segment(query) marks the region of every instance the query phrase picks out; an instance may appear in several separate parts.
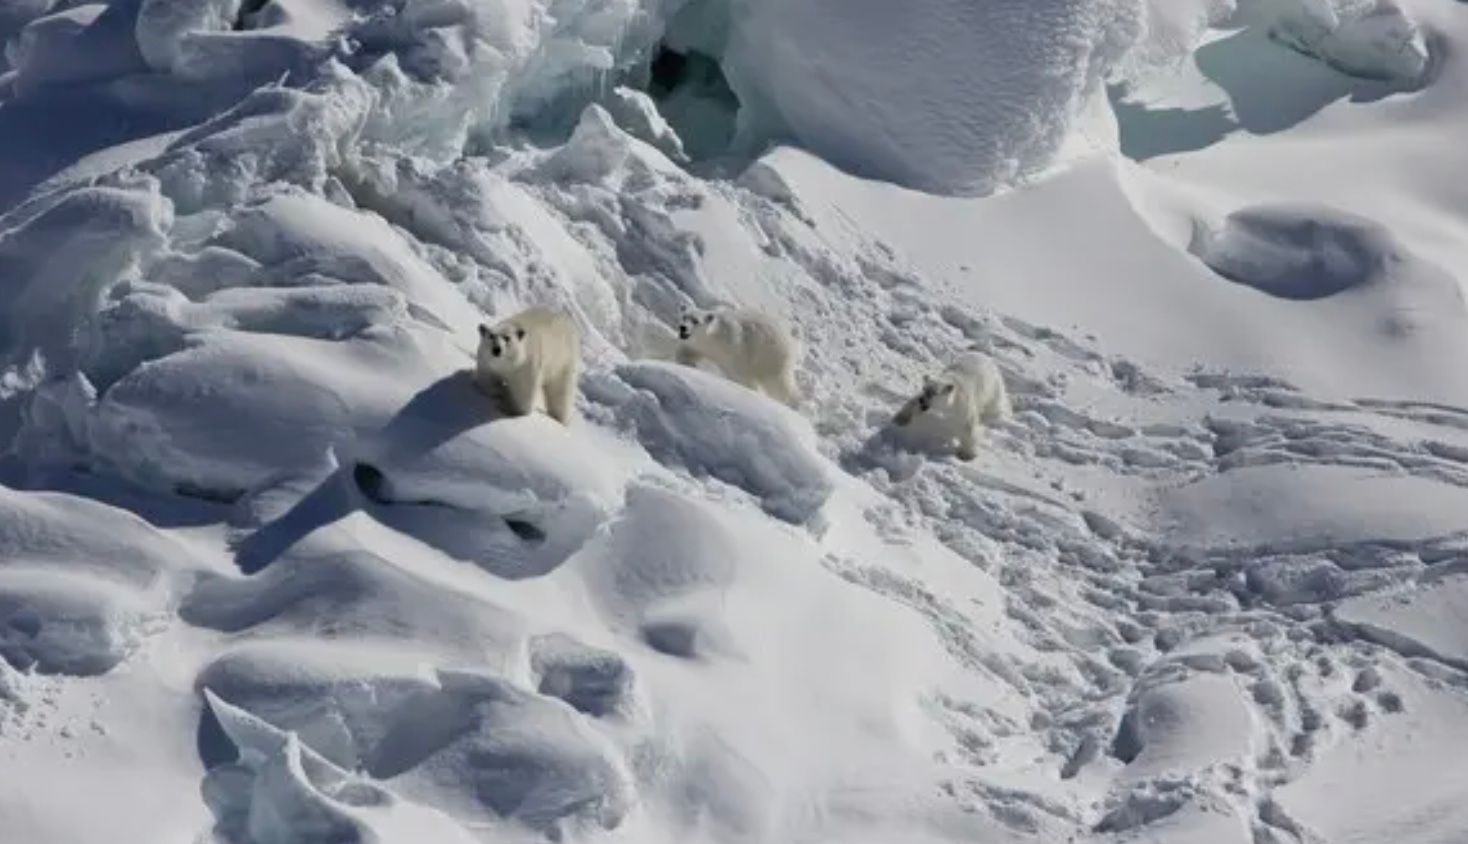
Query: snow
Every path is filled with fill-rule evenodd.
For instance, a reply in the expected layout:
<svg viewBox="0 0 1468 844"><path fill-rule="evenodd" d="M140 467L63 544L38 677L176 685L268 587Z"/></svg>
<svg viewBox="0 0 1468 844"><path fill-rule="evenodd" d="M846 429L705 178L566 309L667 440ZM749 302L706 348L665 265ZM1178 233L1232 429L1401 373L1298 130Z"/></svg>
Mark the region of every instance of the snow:
<svg viewBox="0 0 1468 844"><path fill-rule="evenodd" d="M695 370L655 364L629 364L616 369L617 378L634 392L616 399L618 413L632 422L647 450L664 463L680 463L695 474L715 477L742 488L758 498L770 513L791 522L805 522L814 517L831 490L827 467L814 450L814 438L808 428L792 414L749 390Z"/></svg>
<svg viewBox="0 0 1468 844"><path fill-rule="evenodd" d="M765 138L786 132L816 154L857 174L942 192L985 192L1051 164L1087 100L1098 95L1105 75L1117 64L1145 27L1141 2L1046 0L1012 7L937 0L899 6L880 2L834 3L823 0L746 2L735 17L724 58L731 85L741 102L740 132Z"/></svg>
<svg viewBox="0 0 1468 844"><path fill-rule="evenodd" d="M1335 0L1328 2L1294 0L1282 4L1273 25L1274 36L1297 49L1316 56L1347 73L1410 85L1420 82L1427 70L1431 57L1426 36L1411 15L1394 0Z"/></svg>
<svg viewBox="0 0 1468 844"><path fill-rule="evenodd" d="M0 841L143 841L278 844L345 840L479 842L1185 842L1193 844L1462 840L1468 624L1468 315L1463 296L1468 7L1431 0L1038 0L1032 4L775 0L352 0L20 2L0 11ZM473 376L476 327L534 304L565 308L584 336L576 422L513 416ZM763 309L790 325L800 345L798 411L673 358L678 314L719 303ZM889 421L925 376L977 351L996 361L1015 411L988 426L974 461L899 447Z"/></svg>
<svg viewBox="0 0 1468 844"><path fill-rule="evenodd" d="M1464 603L1468 600L1468 578L1451 575L1430 579L1397 590L1375 593L1345 601L1336 610L1335 617L1345 624L1355 627L1364 636L1384 643L1404 653L1423 655L1444 663L1461 667L1468 663L1468 616Z"/></svg>

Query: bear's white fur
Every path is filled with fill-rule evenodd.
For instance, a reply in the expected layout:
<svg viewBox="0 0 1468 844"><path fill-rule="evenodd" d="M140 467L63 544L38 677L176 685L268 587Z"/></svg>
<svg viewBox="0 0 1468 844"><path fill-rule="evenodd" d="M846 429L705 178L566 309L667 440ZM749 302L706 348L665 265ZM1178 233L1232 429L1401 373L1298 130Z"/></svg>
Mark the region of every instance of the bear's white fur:
<svg viewBox="0 0 1468 844"><path fill-rule="evenodd" d="M748 388L759 391L793 408L799 405L800 397L794 375L795 359L798 352L797 344L784 327L766 314L750 309L719 308L714 310L693 309L684 313L679 323L677 360L681 363L696 366L701 359L711 362L728 378Z"/></svg>
<svg viewBox="0 0 1468 844"><path fill-rule="evenodd" d="M937 444L945 445L956 440L958 458L967 461L977 457L977 442L985 422L1007 418L1012 411L1002 374L992 359L980 353L971 352L960 358L936 376L925 377L922 390L904 404L894 417L893 423Z"/></svg>
<svg viewBox="0 0 1468 844"><path fill-rule="evenodd" d="M580 333L573 319L562 311L536 306L527 309L493 326L479 325L480 340L476 357L476 383L492 396L501 385L514 415L526 415L535 411L541 399L546 413L567 426L573 419L580 364Z"/></svg>

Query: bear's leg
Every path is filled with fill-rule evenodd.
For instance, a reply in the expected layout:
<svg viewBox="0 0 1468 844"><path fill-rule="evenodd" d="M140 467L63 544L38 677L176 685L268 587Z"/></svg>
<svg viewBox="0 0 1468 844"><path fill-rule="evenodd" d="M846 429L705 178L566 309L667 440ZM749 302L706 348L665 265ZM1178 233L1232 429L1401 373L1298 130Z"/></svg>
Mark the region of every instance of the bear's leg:
<svg viewBox="0 0 1468 844"><path fill-rule="evenodd" d="M900 427L904 427L910 424L914 419L918 411L918 402L917 398L911 398L897 412L893 418L893 423Z"/></svg>
<svg viewBox="0 0 1468 844"><path fill-rule="evenodd" d="M686 366L697 367L701 358L697 352L685 345L678 345L675 355L676 362Z"/></svg>
<svg viewBox="0 0 1468 844"><path fill-rule="evenodd" d="M985 410L984 417L985 421L996 421L1008 419L1012 414L1012 407L1003 381L999 380L994 386L993 394Z"/></svg>
<svg viewBox="0 0 1468 844"><path fill-rule="evenodd" d="M535 403L542 390L542 380L538 374L518 373L515 376L507 379L507 395L510 414L516 416L523 416L532 413L535 408Z"/></svg>
<svg viewBox="0 0 1468 844"><path fill-rule="evenodd" d="M957 456L964 461L970 461L976 458L977 454L978 425L968 425L960 433L958 439Z"/></svg>
<svg viewBox="0 0 1468 844"><path fill-rule="evenodd" d="M792 408L797 408L800 403L800 394L792 372L786 371L767 383L765 391L775 399Z"/></svg>
<svg viewBox="0 0 1468 844"><path fill-rule="evenodd" d="M568 369L553 379L547 380L545 387L545 397L547 413L562 424L569 426L574 418L577 387L577 372L573 369Z"/></svg>

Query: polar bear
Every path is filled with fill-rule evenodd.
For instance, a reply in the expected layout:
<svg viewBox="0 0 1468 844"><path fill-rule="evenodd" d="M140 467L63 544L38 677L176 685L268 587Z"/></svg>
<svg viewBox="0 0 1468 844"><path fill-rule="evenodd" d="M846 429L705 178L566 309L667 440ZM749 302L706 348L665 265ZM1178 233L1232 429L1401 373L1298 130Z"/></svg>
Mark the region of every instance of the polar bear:
<svg viewBox="0 0 1468 844"><path fill-rule="evenodd" d="M573 319L562 311L536 306L525 310L493 326L480 324L475 379L480 388L493 395L502 384L514 416L532 414L541 398L548 414L567 426L573 419L580 364L580 333Z"/></svg>
<svg viewBox="0 0 1468 844"><path fill-rule="evenodd" d="M1002 374L993 359L974 351L960 358L935 377L925 377L922 390L902 406L892 420L895 425L909 429L936 444L957 441L957 456L966 462L977 457L977 441L984 423L1007 418L1012 412Z"/></svg>
<svg viewBox="0 0 1468 844"><path fill-rule="evenodd" d="M720 308L713 310L694 309L685 311L679 322L677 360L686 365L697 365L702 359L711 362L730 379L748 388L757 390L793 408L798 406L800 397L794 376L795 359L798 351L797 345L786 329L766 314L750 309Z"/></svg>

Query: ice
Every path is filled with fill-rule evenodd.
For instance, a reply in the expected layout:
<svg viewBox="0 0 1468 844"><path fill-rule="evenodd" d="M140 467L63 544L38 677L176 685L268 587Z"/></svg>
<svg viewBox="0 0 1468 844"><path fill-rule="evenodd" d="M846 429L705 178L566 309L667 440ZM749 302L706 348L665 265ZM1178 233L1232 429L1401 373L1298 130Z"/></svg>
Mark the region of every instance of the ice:
<svg viewBox="0 0 1468 844"><path fill-rule="evenodd" d="M135 268L145 256L162 248L171 218L171 205L158 194L156 183L146 182L136 188L89 188L71 192L34 213L24 207L13 213L23 216L0 234L0 272L7 280L0 297L0 361L12 365L36 352L61 372L74 363L73 328L88 315L105 289Z"/></svg>
<svg viewBox="0 0 1468 844"><path fill-rule="evenodd" d="M1279 8L1272 31L1276 38L1303 52L1316 56L1344 72L1362 77L1385 80L1410 86L1422 81L1431 60L1426 35L1413 18L1396 0L1285 0L1276 4Z"/></svg>
<svg viewBox="0 0 1468 844"><path fill-rule="evenodd" d="M629 772L608 740L593 730L569 707L524 693L493 677L463 674L441 674L441 690L398 718L380 744L369 769L409 796L421 790L444 802L450 812L469 821L498 817L513 819L554 839L580 829L586 832L615 829L630 810L635 793Z"/></svg>
<svg viewBox="0 0 1468 844"><path fill-rule="evenodd" d="M0 788L0 840L101 844L118 839L274 844L343 841L953 844L959 842L1454 842L1463 832L1464 600L1468 320L1462 290L1468 22L1462 5L1424 0L1040 0L1024 3L719 0L114 0L16 0L0 14L0 772L25 772L24 788ZM576 419L507 415L500 393L473 375L476 327L535 304L566 309L583 334ZM973 351L996 361L1015 407L968 463L890 449L884 430L916 383ZM705 370L672 362L679 312L717 303L760 309L790 325L800 344L798 412Z"/></svg>
<svg viewBox="0 0 1468 844"><path fill-rule="evenodd" d="M294 734L281 731L210 693L206 693L208 707L240 754L240 763L215 769L206 783L206 795L216 816L216 830L227 837L249 836L249 840L282 844L354 837L389 837L424 834L446 842L467 842L474 839L439 812L405 803L387 791L331 764L303 745Z"/></svg>
<svg viewBox="0 0 1468 844"><path fill-rule="evenodd" d="M943 192L986 192L1050 165L1088 99L1099 95L1104 78L1140 37L1145 25L1142 4L1121 0L1047 0L1012 7L947 0L928 0L916 5L760 0L746 4L735 17L723 63L731 85L741 102L740 131L747 136L766 137L788 132L804 147L857 174Z"/></svg>

